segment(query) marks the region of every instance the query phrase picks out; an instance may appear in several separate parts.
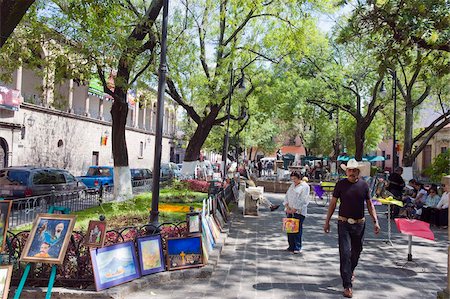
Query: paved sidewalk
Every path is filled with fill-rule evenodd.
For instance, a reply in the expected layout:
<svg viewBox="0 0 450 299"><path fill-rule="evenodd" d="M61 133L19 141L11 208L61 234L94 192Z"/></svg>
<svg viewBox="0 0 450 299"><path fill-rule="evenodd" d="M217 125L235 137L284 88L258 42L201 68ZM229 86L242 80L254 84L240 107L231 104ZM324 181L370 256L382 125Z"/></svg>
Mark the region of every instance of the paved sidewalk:
<svg viewBox="0 0 450 299"><path fill-rule="evenodd" d="M303 253L295 256L283 250L287 247L287 239L281 228L282 210L271 212L262 207L259 217L246 217L236 215L216 269L209 280L191 280L169 283L165 285L156 285L127 296L128 299L149 298L244 298L342 298L342 287L339 271L339 259L337 243L337 229L335 220L330 234L324 234L322 228L326 213L327 207L321 207L311 202L308 209L309 212L304 224ZM392 220L392 233L393 247L380 240L387 237L387 220L384 214L386 208L378 206L377 210L383 231L375 242L366 240L359 264L355 272L354 293L353 298L377 299L382 298L436 298L436 293L446 287L447 259L447 237L446 230L434 229L436 242L429 241L413 237L412 253L414 262L410 262L405 265L407 256L407 237L398 233ZM281 203L284 194L266 194L273 203ZM366 230L366 238L374 238L372 222L368 220Z"/></svg>

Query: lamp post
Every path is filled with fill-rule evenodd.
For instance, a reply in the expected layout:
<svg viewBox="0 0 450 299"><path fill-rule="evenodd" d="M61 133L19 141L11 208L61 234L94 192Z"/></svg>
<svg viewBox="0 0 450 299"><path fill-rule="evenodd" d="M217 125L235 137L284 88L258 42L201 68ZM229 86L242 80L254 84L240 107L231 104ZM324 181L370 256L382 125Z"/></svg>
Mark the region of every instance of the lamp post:
<svg viewBox="0 0 450 299"><path fill-rule="evenodd" d="M230 64L230 77L229 94L227 106L227 123L226 132L224 137L224 141L222 153L223 173L223 181L225 181L227 172L226 165L227 167L227 156L229 144L229 132L230 116L231 102L233 91L233 87L234 75L233 66L234 65ZM242 70L242 76L239 80L238 90L245 90L244 79L244 74ZM238 155L237 153L236 156L236 160L237 159Z"/></svg>
<svg viewBox="0 0 450 299"><path fill-rule="evenodd" d="M161 49L160 63L159 74L158 91L157 104L156 123L155 146L155 150L153 170L152 195L152 200L150 216L150 223L156 227L158 226L159 210L160 173L162 149L162 136L163 124L164 102L164 98L166 82L167 68L166 60L167 44L168 9L169 0L163 0L163 15L162 26Z"/></svg>

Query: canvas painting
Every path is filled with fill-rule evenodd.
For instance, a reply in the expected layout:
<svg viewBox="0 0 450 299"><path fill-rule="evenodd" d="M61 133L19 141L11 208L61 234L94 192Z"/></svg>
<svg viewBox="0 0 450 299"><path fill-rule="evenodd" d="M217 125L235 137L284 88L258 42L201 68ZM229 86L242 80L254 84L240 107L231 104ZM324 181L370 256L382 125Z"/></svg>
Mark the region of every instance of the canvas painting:
<svg viewBox="0 0 450 299"><path fill-rule="evenodd" d="M207 222L206 217L202 217L201 221L202 223L202 235L204 234L206 237L206 242L207 240L209 244L208 247L210 252L215 244L214 239L211 232Z"/></svg>
<svg viewBox="0 0 450 299"><path fill-rule="evenodd" d="M0 299L6 299L8 298L10 283L13 269L13 265L4 265L0 266Z"/></svg>
<svg viewBox="0 0 450 299"><path fill-rule="evenodd" d="M20 260L27 262L38 262L54 264L62 264L65 256L75 222L76 217L75 215L53 214L38 214L33 224L33 226L27 240Z"/></svg>
<svg viewBox="0 0 450 299"><path fill-rule="evenodd" d="M106 233L106 222L104 221L93 221L93 220L89 222L88 229L86 235L85 245L91 247L103 247L104 242Z"/></svg>
<svg viewBox="0 0 450 299"><path fill-rule="evenodd" d="M186 215L188 231L189 234L200 233L201 231L201 227L200 214L198 213L189 213Z"/></svg>
<svg viewBox="0 0 450 299"><path fill-rule="evenodd" d="M177 238L173 238L167 239L167 264L168 270L172 270L203 266L202 245L201 236L193 236L195 237Z"/></svg>
<svg viewBox="0 0 450 299"><path fill-rule="evenodd" d="M142 237L137 239L138 252L139 256L140 267L142 275L145 275L165 271L165 265L161 237L160 235L150 236Z"/></svg>
<svg viewBox="0 0 450 299"><path fill-rule="evenodd" d="M9 216L13 200L1 200L0 203L0 250L3 250L5 244L7 231L8 229Z"/></svg>
<svg viewBox="0 0 450 299"><path fill-rule="evenodd" d="M140 273L135 252L134 242L125 242L101 248L92 249L90 250L92 265L93 266L95 282L97 291L112 287L135 279L140 277Z"/></svg>

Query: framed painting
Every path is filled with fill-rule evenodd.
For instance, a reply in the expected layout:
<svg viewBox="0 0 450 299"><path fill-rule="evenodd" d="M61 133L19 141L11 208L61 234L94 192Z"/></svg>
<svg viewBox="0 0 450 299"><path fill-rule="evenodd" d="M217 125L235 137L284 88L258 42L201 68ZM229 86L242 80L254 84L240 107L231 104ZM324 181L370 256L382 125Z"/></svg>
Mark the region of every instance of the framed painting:
<svg viewBox="0 0 450 299"><path fill-rule="evenodd" d="M9 290L11 279L13 269L13 265L1 265L0 268L0 299L6 299L8 298Z"/></svg>
<svg viewBox="0 0 450 299"><path fill-rule="evenodd" d="M211 251L215 244L214 239L210 230L209 226L207 222L206 217L202 217L201 221L202 223L202 235L207 238L206 241L208 241L209 244L208 249L211 248Z"/></svg>
<svg viewBox="0 0 450 299"><path fill-rule="evenodd" d="M167 239L166 247L167 249L167 266L168 270L173 270L204 266L203 265L202 243L201 236L191 236L193 237L175 238L171 238Z"/></svg>
<svg viewBox="0 0 450 299"><path fill-rule="evenodd" d="M103 247L105 239L106 231L106 222L104 221L99 221L91 220L89 223L88 228L85 239L85 245L89 247Z"/></svg>
<svg viewBox="0 0 450 299"><path fill-rule="evenodd" d="M90 251L96 289L98 291L131 281L140 277L140 273L135 250L134 242L126 242L100 248L92 248Z"/></svg>
<svg viewBox="0 0 450 299"><path fill-rule="evenodd" d="M159 272L165 271L165 266L164 255L162 246L161 235L152 235L138 238L137 243L140 267L142 275L146 275Z"/></svg>
<svg viewBox="0 0 450 299"><path fill-rule="evenodd" d="M9 217L11 209L12 204L13 200L0 200L0 246L0 251L3 251L4 245L5 245L6 237L7 232L9 223Z"/></svg>
<svg viewBox="0 0 450 299"><path fill-rule="evenodd" d="M201 233L202 229L201 228L201 219L200 213L189 213L187 214L186 215L186 219L188 231L188 234L192 234Z"/></svg>
<svg viewBox="0 0 450 299"><path fill-rule="evenodd" d="M38 214L33 223L32 229L28 237L21 256L20 261L29 262L37 262L53 264L62 264L65 256L75 222L76 216L74 215L60 214Z"/></svg>

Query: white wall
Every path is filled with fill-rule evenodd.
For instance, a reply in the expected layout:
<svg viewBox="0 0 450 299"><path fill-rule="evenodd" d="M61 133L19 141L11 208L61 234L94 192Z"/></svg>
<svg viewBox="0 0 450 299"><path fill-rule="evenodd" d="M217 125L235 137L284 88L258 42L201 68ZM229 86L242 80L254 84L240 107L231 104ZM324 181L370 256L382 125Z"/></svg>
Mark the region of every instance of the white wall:
<svg viewBox="0 0 450 299"><path fill-rule="evenodd" d="M89 118L29 105L24 105L28 108L21 108L18 112L14 112L0 109L0 118L2 122L20 125L25 124L25 138L21 139L21 128L0 127L0 137L5 139L10 148L10 165L25 165L48 166L68 169L75 175L82 175L91 164L93 151L99 152L99 165L113 165L111 149L111 125L106 122L91 120ZM133 130L129 128L126 132L129 160L130 167L136 167L152 169L155 143L155 136L138 130ZM163 138L162 162L168 162L170 158L170 138ZM109 135L106 147L101 145L101 137L105 135L106 130ZM139 154L141 141L145 143L142 158ZM35 120L33 126L29 126L27 121L30 116ZM62 146L58 147L58 140L63 142Z"/></svg>

